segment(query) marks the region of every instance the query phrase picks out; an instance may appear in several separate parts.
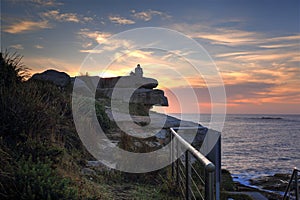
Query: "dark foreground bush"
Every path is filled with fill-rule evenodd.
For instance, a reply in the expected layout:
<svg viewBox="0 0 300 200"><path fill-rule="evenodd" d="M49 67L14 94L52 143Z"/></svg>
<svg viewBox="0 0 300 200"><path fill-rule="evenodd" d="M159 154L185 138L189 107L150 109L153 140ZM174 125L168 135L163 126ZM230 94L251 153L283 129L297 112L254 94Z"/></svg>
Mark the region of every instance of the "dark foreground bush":
<svg viewBox="0 0 300 200"><path fill-rule="evenodd" d="M65 150L66 140L76 144L75 139L70 136L76 134L70 124L71 118L68 114L68 100L67 95L63 93L55 86L49 83L44 83L32 81L24 81L27 70L21 63L21 57L14 54L4 56L1 52L0 57L0 166L0 199L77 199L76 187L72 187L72 183L70 179L63 178L58 172L57 168L62 160L64 154L72 154L78 150L83 154L82 146L78 146ZM79 137L74 137L79 141ZM70 133L64 135L67 131Z"/></svg>
<svg viewBox="0 0 300 200"><path fill-rule="evenodd" d="M48 160L44 162L40 161L33 162L31 156L28 160L23 158L18 162L18 168L16 172L15 178L16 188L17 193L14 193L21 199L67 199L77 199L77 190L71 187L71 183L70 179L60 177L51 167L51 161Z"/></svg>

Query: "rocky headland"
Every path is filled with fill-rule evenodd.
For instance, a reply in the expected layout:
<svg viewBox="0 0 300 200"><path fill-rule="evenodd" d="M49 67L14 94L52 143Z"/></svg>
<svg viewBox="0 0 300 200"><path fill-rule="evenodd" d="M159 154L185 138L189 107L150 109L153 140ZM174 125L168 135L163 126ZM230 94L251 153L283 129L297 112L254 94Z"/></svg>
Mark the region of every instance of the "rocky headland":
<svg viewBox="0 0 300 200"><path fill-rule="evenodd" d="M155 135L156 140L151 139L151 141L155 141L159 149L161 144L166 144L169 139L169 128L182 126L183 127L192 127L198 129L197 134L197 141L191 141L196 146L200 147L207 131L208 130L200 125L193 122L181 120L167 115L150 111L153 106L168 106L169 103L167 97L164 96L164 91L155 88L159 85L156 79L144 77L141 75L132 74L128 76L111 77L107 78L102 78L95 76L83 76L71 77L65 73L50 69L40 73L34 74L28 81L36 80L50 82L64 89L70 85L72 86L76 85L76 90L75 92L81 95L89 95L94 91L96 100L100 102L105 102L105 111L110 120L115 121L114 117L118 119L118 123L122 123L126 125L128 119L122 116L126 115L126 111L123 110L122 103L129 104L129 112L133 121L142 127L150 123L151 121L151 127L148 134L139 130L131 129L131 131L142 134ZM119 106L115 107L110 106L112 101L116 102L120 102ZM132 92L131 98L124 98L128 92ZM162 128L156 133L151 133L151 128L155 131L158 127ZM115 139L122 136L114 133L113 139ZM129 126L127 130L131 128Z"/></svg>

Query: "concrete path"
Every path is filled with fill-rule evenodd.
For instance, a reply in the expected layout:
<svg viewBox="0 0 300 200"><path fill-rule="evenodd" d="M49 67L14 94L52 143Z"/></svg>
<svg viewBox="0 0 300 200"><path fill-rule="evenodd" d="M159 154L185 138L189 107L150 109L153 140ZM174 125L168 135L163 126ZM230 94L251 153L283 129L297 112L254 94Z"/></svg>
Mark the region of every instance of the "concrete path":
<svg viewBox="0 0 300 200"><path fill-rule="evenodd" d="M243 193L248 195L254 199L255 200L268 200L265 196L258 192L243 192Z"/></svg>
<svg viewBox="0 0 300 200"><path fill-rule="evenodd" d="M245 194L251 197L252 198L254 199L252 200L268 200L265 196L258 192L248 192L244 191L246 192L229 192L232 194Z"/></svg>

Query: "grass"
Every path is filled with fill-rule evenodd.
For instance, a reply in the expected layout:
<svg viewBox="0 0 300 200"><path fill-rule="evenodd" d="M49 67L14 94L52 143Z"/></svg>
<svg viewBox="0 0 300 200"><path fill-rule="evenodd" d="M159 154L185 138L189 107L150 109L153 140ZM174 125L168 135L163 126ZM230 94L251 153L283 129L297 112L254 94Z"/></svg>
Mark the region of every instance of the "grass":
<svg viewBox="0 0 300 200"><path fill-rule="evenodd" d="M20 62L22 57L16 54L1 54L0 61L0 150L1 157L0 160L1 167L0 174L0 199L79 199L87 197L90 198L92 195L84 193L87 196L79 196L79 188L78 184L75 180L79 177L79 172L83 165L83 160L92 158L83 146L75 130L71 113L70 95L67 91L63 91L54 85L50 83L38 81L25 81L29 70ZM85 190L86 186L82 186Z"/></svg>

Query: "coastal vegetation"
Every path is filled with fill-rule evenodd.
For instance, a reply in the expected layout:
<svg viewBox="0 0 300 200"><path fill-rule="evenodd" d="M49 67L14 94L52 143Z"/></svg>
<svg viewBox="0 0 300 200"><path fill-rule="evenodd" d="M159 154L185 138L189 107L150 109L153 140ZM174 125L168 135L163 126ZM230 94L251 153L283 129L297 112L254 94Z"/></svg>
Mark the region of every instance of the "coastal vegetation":
<svg viewBox="0 0 300 200"><path fill-rule="evenodd" d="M1 53L0 62L0 104L1 108L0 117L0 199L7 199L125 199L165 199L172 196L176 199L175 193L169 191L170 184L162 178L168 173L168 168L148 174L130 174L108 169L92 169L92 173L84 173L88 160L94 160L82 144L76 132L71 111L71 85L61 88L49 82L34 80L27 80L29 76L29 70L21 62L22 57L16 54ZM105 131L116 131L113 124L105 114L103 103L97 102L95 106L98 120L102 127L105 127Z"/></svg>

